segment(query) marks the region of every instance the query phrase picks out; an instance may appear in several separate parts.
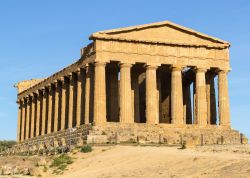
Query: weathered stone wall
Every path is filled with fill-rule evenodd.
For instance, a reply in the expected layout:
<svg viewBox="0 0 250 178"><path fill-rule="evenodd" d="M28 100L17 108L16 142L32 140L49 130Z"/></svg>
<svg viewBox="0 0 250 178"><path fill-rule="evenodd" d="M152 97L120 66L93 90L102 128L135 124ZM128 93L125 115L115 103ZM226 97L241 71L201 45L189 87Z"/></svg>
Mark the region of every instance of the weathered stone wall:
<svg viewBox="0 0 250 178"><path fill-rule="evenodd" d="M194 125L189 125L177 126L172 124L168 124L150 125L142 123L130 124L108 123L107 122L106 126L94 126L90 132L88 136L88 141L90 144L95 136L99 143L98 135L101 135L105 142L104 134L108 142L116 142L120 143L125 142L131 142L160 143L172 145L173 144L182 144L186 140L191 138L197 141L197 144L242 144L242 135L238 131L227 128L223 128L218 126L213 126L201 127Z"/></svg>
<svg viewBox="0 0 250 178"><path fill-rule="evenodd" d="M13 147L2 154L28 154L26 155L33 154L55 154L58 152L63 152L69 150L71 146L84 145L82 144L86 143L87 137L91 128L91 125L83 125L79 127L72 129L68 129L61 131L56 132L33 138L18 144Z"/></svg>
<svg viewBox="0 0 250 178"><path fill-rule="evenodd" d="M195 145L224 144L247 144L248 142L247 138L242 134L235 130L230 129L217 126L201 127L197 125L184 125L162 124L152 125L144 123L133 123L129 124L113 123L108 123L105 125L99 126L83 125L80 127L57 132L34 138L23 142L6 151L4 154L27 154L25 155L34 154L54 154L61 152L69 151L71 147L77 146L81 146L84 144L108 144L112 143L119 144L125 143L152 144L180 145L191 139L195 142Z"/></svg>

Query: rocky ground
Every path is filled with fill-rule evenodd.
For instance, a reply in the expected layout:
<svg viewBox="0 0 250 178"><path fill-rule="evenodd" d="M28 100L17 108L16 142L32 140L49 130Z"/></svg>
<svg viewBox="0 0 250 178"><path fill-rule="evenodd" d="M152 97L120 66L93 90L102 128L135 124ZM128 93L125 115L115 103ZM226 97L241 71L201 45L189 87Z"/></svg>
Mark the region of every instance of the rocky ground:
<svg viewBox="0 0 250 178"><path fill-rule="evenodd" d="M47 157L39 157L35 156L25 157L16 156L0 158L0 170L8 170L12 173L15 168L16 173L26 174L35 175L36 177L57 178L80 178L84 177L93 178L122 178L127 177L131 178L146 177L215 177L250 177L250 145L225 146L225 145L206 146L184 149L178 147L156 146L130 146L118 145L116 146L103 146L93 147L93 151L88 153L83 153L76 150L69 154L73 161L73 164L68 164L66 169L63 171L55 171L55 168L51 167L53 156ZM11 177L10 175L4 177Z"/></svg>

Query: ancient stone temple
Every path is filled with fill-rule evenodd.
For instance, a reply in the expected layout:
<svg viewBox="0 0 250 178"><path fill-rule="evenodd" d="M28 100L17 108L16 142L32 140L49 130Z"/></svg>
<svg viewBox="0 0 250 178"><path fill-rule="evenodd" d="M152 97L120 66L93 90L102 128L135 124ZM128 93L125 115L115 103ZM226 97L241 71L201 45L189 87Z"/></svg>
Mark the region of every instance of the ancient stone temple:
<svg viewBox="0 0 250 178"><path fill-rule="evenodd" d="M228 143L239 143L242 135L230 127L230 114L228 88L228 72L230 71L229 52L230 43L170 22L162 22L97 32L90 35L91 43L81 50L81 56L78 61L45 79L20 82L15 86L19 89L18 96L18 118L17 139L20 143L38 138L43 138L47 135L55 135L71 128L79 128L86 125L92 126L87 134L89 138L106 137L104 142L108 142L112 137L119 137L120 142L133 141L143 138L145 141L156 142L177 143L189 136L192 137L196 136L202 139L206 144L223 142Z"/></svg>

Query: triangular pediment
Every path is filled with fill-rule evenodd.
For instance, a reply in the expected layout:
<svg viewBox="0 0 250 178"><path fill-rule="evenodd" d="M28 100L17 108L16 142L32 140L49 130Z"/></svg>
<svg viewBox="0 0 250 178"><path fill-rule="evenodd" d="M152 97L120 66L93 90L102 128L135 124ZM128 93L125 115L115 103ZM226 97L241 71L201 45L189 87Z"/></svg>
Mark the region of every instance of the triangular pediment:
<svg viewBox="0 0 250 178"><path fill-rule="evenodd" d="M214 37L209 36L207 35L193 30L173 23L168 21L163 21L165 22L161 22L143 25L124 28L115 29L111 30L97 32L91 35L90 39L104 39L117 40L130 41L158 43L170 44L198 46L219 47L228 47L230 44L227 42Z"/></svg>

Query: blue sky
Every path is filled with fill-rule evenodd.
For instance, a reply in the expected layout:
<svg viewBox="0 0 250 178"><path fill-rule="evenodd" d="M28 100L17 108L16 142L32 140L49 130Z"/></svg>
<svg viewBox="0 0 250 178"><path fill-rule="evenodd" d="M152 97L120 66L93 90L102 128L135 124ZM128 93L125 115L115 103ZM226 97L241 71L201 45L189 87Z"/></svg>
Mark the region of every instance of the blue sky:
<svg viewBox="0 0 250 178"><path fill-rule="evenodd" d="M250 30L250 1L246 0L229 1L227 0L219 0L202 1L198 0L180 1L156 0L152 1L140 0L125 0L121 1L109 0L103 1L99 0L83 1L74 0L70 1L58 0L45 0L41 1L27 0L2 0L0 3L0 139L16 139L17 115L16 94L16 89L12 87L17 81L34 78L41 78L46 77L77 60L79 58L80 48L89 43L88 37L93 32L102 30L141 24L167 20L169 20L179 24L222 39L229 41L232 45L230 49L232 71L229 75L229 90L231 106L232 127L250 135L250 121L249 117L250 105Z"/></svg>

